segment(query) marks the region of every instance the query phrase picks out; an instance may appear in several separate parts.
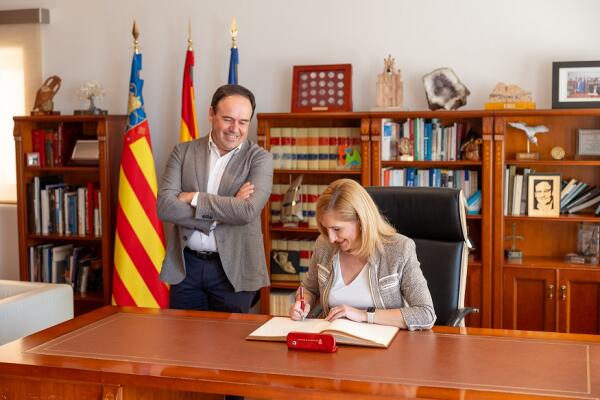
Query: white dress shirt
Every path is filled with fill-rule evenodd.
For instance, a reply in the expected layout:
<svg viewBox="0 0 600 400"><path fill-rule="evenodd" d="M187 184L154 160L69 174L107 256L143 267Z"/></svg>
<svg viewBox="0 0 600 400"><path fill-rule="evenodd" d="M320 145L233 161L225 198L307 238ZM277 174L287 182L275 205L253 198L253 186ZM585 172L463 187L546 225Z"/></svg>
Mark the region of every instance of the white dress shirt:
<svg viewBox="0 0 600 400"><path fill-rule="evenodd" d="M220 155L219 150L212 140L212 136L209 135L209 173L206 193L213 194L217 194L224 171L230 160L235 153L239 151L243 143L234 149L222 156ZM195 231L188 240L186 245L191 249L197 251L205 251L216 252L218 251L214 235L214 231L217 221L215 221L212 226L208 236L200 231ZM194 196L191 202L192 206L196 208L199 194L198 191Z"/></svg>

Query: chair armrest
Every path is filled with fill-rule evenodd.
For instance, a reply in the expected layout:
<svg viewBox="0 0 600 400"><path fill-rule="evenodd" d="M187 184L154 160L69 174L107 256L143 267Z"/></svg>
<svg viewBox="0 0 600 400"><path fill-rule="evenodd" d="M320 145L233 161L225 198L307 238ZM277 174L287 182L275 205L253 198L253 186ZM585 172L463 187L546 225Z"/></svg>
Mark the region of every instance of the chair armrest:
<svg viewBox="0 0 600 400"><path fill-rule="evenodd" d="M472 313L479 313L479 309L474 307L467 307L456 310L454 313L452 313L451 317L447 320L445 325L455 327L461 326L461 324L466 316Z"/></svg>

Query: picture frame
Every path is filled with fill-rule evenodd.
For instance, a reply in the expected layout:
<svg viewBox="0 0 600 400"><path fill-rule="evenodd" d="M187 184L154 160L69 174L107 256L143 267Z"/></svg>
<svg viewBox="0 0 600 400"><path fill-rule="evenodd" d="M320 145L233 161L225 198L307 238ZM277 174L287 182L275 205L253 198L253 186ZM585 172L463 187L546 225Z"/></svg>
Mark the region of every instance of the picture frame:
<svg viewBox="0 0 600 400"><path fill-rule="evenodd" d="M552 108L600 108L600 61L577 61L573 62L552 62Z"/></svg>
<svg viewBox="0 0 600 400"><path fill-rule="evenodd" d="M528 206L527 211L528 216L539 217L558 217L560 214L560 202L561 178L561 174L532 174L528 175Z"/></svg>
<svg viewBox="0 0 600 400"><path fill-rule="evenodd" d="M352 112L352 68L351 64L332 64L330 65L307 65L301 66L297 65L293 67L293 74L291 108L292 112Z"/></svg>
<svg viewBox="0 0 600 400"><path fill-rule="evenodd" d="M30 167L39 167L40 165L40 156L39 152L30 152L26 153L26 165Z"/></svg>
<svg viewBox="0 0 600 400"><path fill-rule="evenodd" d="M576 158L579 159L591 158L593 159L600 158L600 129L579 129L577 133L577 137Z"/></svg>

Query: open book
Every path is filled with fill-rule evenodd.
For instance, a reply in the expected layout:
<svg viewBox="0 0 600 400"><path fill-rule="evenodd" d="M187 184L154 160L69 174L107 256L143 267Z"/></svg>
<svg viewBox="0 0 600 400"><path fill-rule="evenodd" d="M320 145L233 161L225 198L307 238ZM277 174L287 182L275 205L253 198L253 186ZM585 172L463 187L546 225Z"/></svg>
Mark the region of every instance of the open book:
<svg viewBox="0 0 600 400"><path fill-rule="evenodd" d="M337 343L363 346L387 348L398 331L398 327L361 323L345 319L337 319L330 322L323 319L308 319L300 321L296 321L292 320L288 317L274 317L253 332L245 339L252 340L281 341L286 341L286 337L289 332L323 333L330 334L336 338Z"/></svg>

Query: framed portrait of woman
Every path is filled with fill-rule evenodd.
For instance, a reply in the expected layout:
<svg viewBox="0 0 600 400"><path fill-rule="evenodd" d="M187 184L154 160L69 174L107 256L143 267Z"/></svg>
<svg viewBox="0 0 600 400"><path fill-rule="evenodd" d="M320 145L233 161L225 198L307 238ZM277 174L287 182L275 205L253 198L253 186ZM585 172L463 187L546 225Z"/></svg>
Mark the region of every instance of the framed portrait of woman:
<svg viewBox="0 0 600 400"><path fill-rule="evenodd" d="M556 217L560 215L560 202L561 176L557 174L530 174L528 177L528 216L545 217Z"/></svg>

